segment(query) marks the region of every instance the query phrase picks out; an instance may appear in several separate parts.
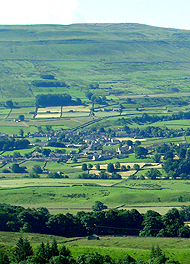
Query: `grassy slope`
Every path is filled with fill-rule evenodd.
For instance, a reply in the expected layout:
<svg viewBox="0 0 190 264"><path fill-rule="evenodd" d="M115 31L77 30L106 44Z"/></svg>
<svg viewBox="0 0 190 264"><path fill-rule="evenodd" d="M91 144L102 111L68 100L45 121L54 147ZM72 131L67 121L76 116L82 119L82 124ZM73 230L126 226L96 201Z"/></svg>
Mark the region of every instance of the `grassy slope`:
<svg viewBox="0 0 190 264"><path fill-rule="evenodd" d="M176 88L183 92L188 92L190 76L189 71L190 66L189 61L190 51L189 47L190 35L189 31L159 28L136 24L78 24L69 26L53 25L19 26L0 26L0 71L1 75L0 86L0 95L3 100L12 97L32 97L38 93L63 92L69 91L74 96L84 98L84 88L93 82L100 82L100 88L104 88L104 92L118 89L123 91L127 94L146 94L171 92L171 88ZM54 74L59 81L65 81L72 87L68 90L67 88L37 88L31 85L31 80L40 80L40 73L49 73Z"/></svg>
<svg viewBox="0 0 190 264"><path fill-rule="evenodd" d="M47 235L24 233L22 233L22 237L28 239L32 245L35 251L37 245L42 242L47 243L47 242L52 243L54 237L58 243L66 245L71 251L72 256L75 258L81 254L85 254L98 252L100 254L104 255L109 254L113 259L122 258L128 254L137 259L148 260L150 256L150 251L152 247L159 245L162 249L166 256L172 259L180 261L181 264L185 264L189 263L189 256L190 252L189 248L190 244L190 239L172 238L153 238L141 237L110 237L106 236L104 237L100 237L100 241L90 241L86 238L67 238L55 236ZM5 245L9 248L16 244L21 235L20 233L6 232L0 232L0 243Z"/></svg>
<svg viewBox="0 0 190 264"><path fill-rule="evenodd" d="M4 203L21 205L25 207L36 207L43 206L48 208L52 213L65 212L75 213L81 210L91 210L91 206L98 200L106 204L110 208L122 206L122 208L130 209L134 207L143 212L150 208L164 214L173 206L189 205L190 200L189 181L138 181L129 180L120 183L118 180L92 180L70 179L20 179L16 178L14 179L1 179L0 190L0 202ZM178 198L181 194L183 198L183 202L178 202ZM112 186L117 183L115 187Z"/></svg>

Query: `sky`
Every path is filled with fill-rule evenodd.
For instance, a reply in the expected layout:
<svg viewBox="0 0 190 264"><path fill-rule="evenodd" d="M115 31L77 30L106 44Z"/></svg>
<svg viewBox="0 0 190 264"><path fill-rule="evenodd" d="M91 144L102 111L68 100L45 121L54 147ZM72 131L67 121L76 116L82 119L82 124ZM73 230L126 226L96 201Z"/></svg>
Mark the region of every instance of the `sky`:
<svg viewBox="0 0 190 264"><path fill-rule="evenodd" d="M65 25L79 23L138 23L161 27L172 28L186 29L190 30L190 20L189 16L190 6L190 0L113 0L38 0L0 0L0 24L6 25L15 24L61 24Z"/></svg>

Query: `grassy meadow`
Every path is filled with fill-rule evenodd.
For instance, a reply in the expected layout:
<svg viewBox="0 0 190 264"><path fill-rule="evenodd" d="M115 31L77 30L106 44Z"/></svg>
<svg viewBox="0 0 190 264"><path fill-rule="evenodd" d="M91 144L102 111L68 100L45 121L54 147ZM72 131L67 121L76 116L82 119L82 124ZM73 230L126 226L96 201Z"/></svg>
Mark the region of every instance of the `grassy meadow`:
<svg viewBox="0 0 190 264"><path fill-rule="evenodd" d="M1 76L1 82L0 97L3 102L11 98L17 105L34 106L34 97L41 93L70 93L75 98L85 99L85 93L91 83L99 83L99 89L97 92L103 95L108 95L110 99L117 101L126 96L142 95L167 94L174 96L173 94L188 95L189 91L189 65L186 60L190 53L189 47L186 42L182 42L181 38L190 39L186 31L174 29L165 29L135 24L81 24L65 26L57 25L5 26L1 26L2 33L0 38L1 42L0 68ZM33 80L41 80L41 75L46 73L54 75L56 81L64 81L71 87L37 87L31 84ZM177 48L180 45L184 45L182 49Z"/></svg>
<svg viewBox="0 0 190 264"><path fill-rule="evenodd" d="M189 264L190 246L190 239L174 238L136 237L120 236L110 236L100 237L100 240L95 241L91 241L86 238L88 237L80 238L66 238L57 236L38 234L22 233L22 237L27 238L30 242L35 251L37 247L41 242L48 243L46 242L52 243L54 237L58 243L59 248L63 243L70 250L73 257L75 258L79 255L84 254L94 253L96 252L103 255L110 255L112 259L122 258L127 254L131 255L134 259L140 259L146 261L150 258L150 254L152 246L156 247L158 245L162 250L165 255L171 259L178 261L182 264ZM4 245L9 251L16 244L21 235L21 233L5 232L0 232L0 243Z"/></svg>
<svg viewBox="0 0 190 264"><path fill-rule="evenodd" d="M108 206L108 208L117 208L121 207L126 209L133 208L137 208L139 211L154 210L154 206L157 212L163 213L170 209L167 208L176 207L180 208L183 205L190 205L190 200L189 181L164 181L160 180L156 181L150 180L139 181L133 180L95 180L73 179L52 179L44 178L36 179L20 178L15 178L0 179L0 202L4 203L20 205L26 207L46 207L53 213L62 212L64 213L69 212L74 213L83 210L87 211L91 210L91 206L98 200L100 200ZM178 197L182 195L183 201L179 202Z"/></svg>

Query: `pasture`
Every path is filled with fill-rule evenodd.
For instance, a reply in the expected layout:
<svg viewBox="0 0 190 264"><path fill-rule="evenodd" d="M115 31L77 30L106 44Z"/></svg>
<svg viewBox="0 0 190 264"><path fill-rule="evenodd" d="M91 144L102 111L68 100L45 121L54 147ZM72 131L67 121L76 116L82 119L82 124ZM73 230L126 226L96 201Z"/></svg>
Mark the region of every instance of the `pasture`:
<svg viewBox="0 0 190 264"><path fill-rule="evenodd" d="M69 212L74 213L82 210L89 211L94 203L99 200L108 206L108 208L137 208L139 211L154 210L154 206L158 212L162 213L168 210L168 208L181 206L190 204L190 194L189 187L190 181L154 180L137 180L106 180L64 179L49 179L44 177L39 179L17 178L0 179L0 203L5 203L19 205L26 207L38 207L43 206L48 208L52 213L63 212ZM183 200L179 202L178 197L181 196Z"/></svg>
<svg viewBox="0 0 190 264"><path fill-rule="evenodd" d="M46 235L40 234L22 233L22 237L28 239L32 246L34 250L42 242L47 243L47 241L51 244L55 237L59 247L63 244L71 250L71 255L75 258L79 255L83 254L94 253L96 252L103 255L110 255L114 259L122 258L128 254L137 259L145 260L145 261L149 259L152 246L156 247L158 244L166 256L174 260L178 261L182 264L189 264L190 244L190 240L181 238L167 238L145 237L111 236L100 236L100 240L88 240L87 237L79 238L67 238L59 236ZM12 246L16 244L21 235L20 233L8 232L0 232L0 243L10 250L12 249Z"/></svg>

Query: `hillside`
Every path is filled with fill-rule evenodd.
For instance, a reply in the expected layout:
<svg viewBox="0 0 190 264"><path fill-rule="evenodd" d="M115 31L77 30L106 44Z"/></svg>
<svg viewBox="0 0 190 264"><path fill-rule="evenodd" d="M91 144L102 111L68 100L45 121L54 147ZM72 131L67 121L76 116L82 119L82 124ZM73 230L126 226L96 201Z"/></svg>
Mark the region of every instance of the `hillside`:
<svg viewBox="0 0 190 264"><path fill-rule="evenodd" d="M100 92L106 95L117 94L129 95L138 94L148 94L182 92L189 92L190 80L190 31L160 28L137 24L78 24L69 26L55 25L8 26L0 26L0 97L3 102L8 98L29 97L33 97L40 93L59 93L68 92L68 87L37 87L31 84L34 81L44 81L42 76L47 75L52 75L55 81L60 83L64 82L69 86L73 96L79 97L83 98L86 90L91 83L99 83Z"/></svg>

